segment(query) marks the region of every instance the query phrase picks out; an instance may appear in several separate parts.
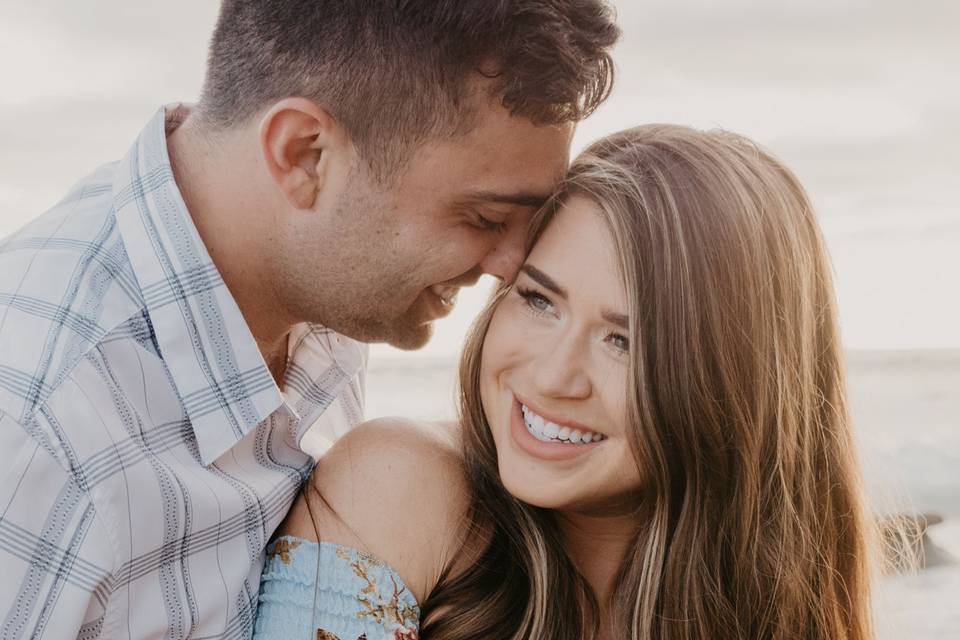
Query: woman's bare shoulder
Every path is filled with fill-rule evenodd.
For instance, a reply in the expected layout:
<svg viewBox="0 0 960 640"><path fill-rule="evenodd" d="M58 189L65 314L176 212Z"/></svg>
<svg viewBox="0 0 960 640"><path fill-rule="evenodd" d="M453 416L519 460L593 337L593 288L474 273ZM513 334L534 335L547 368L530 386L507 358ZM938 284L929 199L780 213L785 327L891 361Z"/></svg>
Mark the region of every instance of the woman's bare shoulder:
<svg viewBox="0 0 960 640"><path fill-rule="evenodd" d="M433 588L446 566L455 564L457 552L466 534L465 518L469 504L469 493L463 467L457 427L448 423L430 423L399 418L382 418L362 424L336 442L318 462L305 491L296 502L281 530L283 534L338 543L354 547L379 558L398 572L420 601Z"/></svg>

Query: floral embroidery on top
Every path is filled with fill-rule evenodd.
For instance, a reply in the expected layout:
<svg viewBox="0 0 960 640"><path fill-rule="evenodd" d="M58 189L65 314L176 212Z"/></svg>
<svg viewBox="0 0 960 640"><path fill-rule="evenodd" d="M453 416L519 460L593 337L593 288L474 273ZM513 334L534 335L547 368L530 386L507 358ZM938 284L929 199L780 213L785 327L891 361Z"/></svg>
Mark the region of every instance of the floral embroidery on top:
<svg viewBox="0 0 960 640"><path fill-rule="evenodd" d="M401 640L416 640L416 633L406 629L408 622L413 626L418 625L418 613L407 603L401 604L401 596L406 590L405 586L400 586L394 576L390 574L391 594L388 600L383 599L377 585L376 578L370 575L368 569L372 566L382 566L380 560L356 551L357 560L352 560L348 548L338 547L336 553L339 558L349 563L355 575L367 584L360 590L364 597L357 595L357 601L365 608L356 615L360 618L371 617L379 624L400 626L407 635L395 636Z"/></svg>
<svg viewBox="0 0 960 640"><path fill-rule="evenodd" d="M416 632L407 628L402 629L397 629L385 636L383 640L419 640ZM322 629L317 630L316 640L341 640L339 637ZM368 640L367 635L363 634L356 640Z"/></svg>
<svg viewBox="0 0 960 640"><path fill-rule="evenodd" d="M301 542L298 540L286 538L281 538L275 542L272 552L268 552L268 557L272 557L278 555L283 563L286 565L290 565L291 561L290 552L300 546Z"/></svg>
<svg viewBox="0 0 960 640"><path fill-rule="evenodd" d="M261 599L258 620L261 625L259 640L287 637L289 633L273 631L272 625L279 629L282 625L273 621L282 617L285 624L290 620L289 607L282 606L290 601L299 611L310 605L322 618L314 618L315 640L419 640L419 609L416 599L403 582L402 578L388 565L375 557L352 548L329 542L317 542L284 536L275 540L267 551L268 561L260 591L270 595ZM312 579L316 575L319 581L312 597L307 594L301 598L303 581ZM291 594L288 585L297 585Z"/></svg>
<svg viewBox="0 0 960 640"><path fill-rule="evenodd" d="M322 629L317 629L316 640L341 640L339 637L333 634ZM366 634L362 634L357 640L368 640Z"/></svg>
<svg viewBox="0 0 960 640"><path fill-rule="evenodd" d="M383 598L378 588L377 579L369 571L371 567L383 567L383 563L377 559L361 552L338 546L335 551L338 558L348 563L353 573L365 583L355 598L362 608L356 615L358 619L369 618L385 628L386 634L382 640L417 640L418 612L407 603L401 603L401 595L407 591L404 586L399 585L395 577L390 575L390 594L387 600ZM317 629L316 640L343 640L332 633L323 629ZM365 633L356 640L369 640ZM351 551L355 554L356 560L351 555Z"/></svg>
<svg viewBox="0 0 960 640"><path fill-rule="evenodd" d="M406 626L407 620L416 624L417 614L407 603L400 607L400 597L407 589L398 585L396 579L391 575L392 593L388 601L384 601L379 592L376 579L368 573L369 566L381 566L380 561L361 553L357 552L357 560L351 560L347 549L338 546L337 556L343 560L349 562L354 574L367 584L360 591L365 597L357 596L357 600L365 609L356 615L361 618L368 616L373 618L380 625L392 623L401 626Z"/></svg>

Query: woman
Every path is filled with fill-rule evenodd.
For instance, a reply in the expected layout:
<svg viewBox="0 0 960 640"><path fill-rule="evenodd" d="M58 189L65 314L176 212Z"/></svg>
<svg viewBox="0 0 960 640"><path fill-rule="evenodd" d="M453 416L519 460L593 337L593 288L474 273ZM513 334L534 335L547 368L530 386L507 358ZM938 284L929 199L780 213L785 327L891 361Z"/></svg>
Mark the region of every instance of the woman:
<svg viewBox="0 0 960 640"><path fill-rule="evenodd" d="M845 399L835 305L823 242L806 196L794 177L774 159L740 136L651 124L599 140L577 159L558 192L533 223L531 252L516 282L501 287L477 321L461 359L460 425L444 429L396 420L380 420L351 432L324 457L272 549L261 587L257 637L467 639L743 639L866 640L871 634L868 600L867 532Z"/></svg>

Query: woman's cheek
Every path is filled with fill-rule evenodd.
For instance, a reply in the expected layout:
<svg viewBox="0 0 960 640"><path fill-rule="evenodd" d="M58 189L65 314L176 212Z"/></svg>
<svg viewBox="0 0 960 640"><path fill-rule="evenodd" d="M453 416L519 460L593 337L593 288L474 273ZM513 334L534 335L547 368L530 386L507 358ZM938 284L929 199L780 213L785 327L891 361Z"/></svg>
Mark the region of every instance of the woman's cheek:
<svg viewBox="0 0 960 640"><path fill-rule="evenodd" d="M529 318L519 306L517 300L510 300L500 305L493 317L486 336L483 355L483 366L495 370L503 367L509 360L509 354L515 351L525 338L529 338Z"/></svg>

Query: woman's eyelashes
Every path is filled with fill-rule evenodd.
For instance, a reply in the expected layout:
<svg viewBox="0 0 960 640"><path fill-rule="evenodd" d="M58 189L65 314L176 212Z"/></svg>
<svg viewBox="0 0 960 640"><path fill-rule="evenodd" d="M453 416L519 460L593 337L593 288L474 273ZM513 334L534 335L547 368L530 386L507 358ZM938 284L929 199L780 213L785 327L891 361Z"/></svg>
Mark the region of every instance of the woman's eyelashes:
<svg viewBox="0 0 960 640"><path fill-rule="evenodd" d="M621 334L611 333L606 336L605 340L618 354L625 355L629 353L630 342L628 338Z"/></svg>
<svg viewBox="0 0 960 640"><path fill-rule="evenodd" d="M553 304L551 300L535 289L528 289L521 287L517 287L517 293L524 300L527 310L535 315L540 316L547 314L553 309Z"/></svg>

